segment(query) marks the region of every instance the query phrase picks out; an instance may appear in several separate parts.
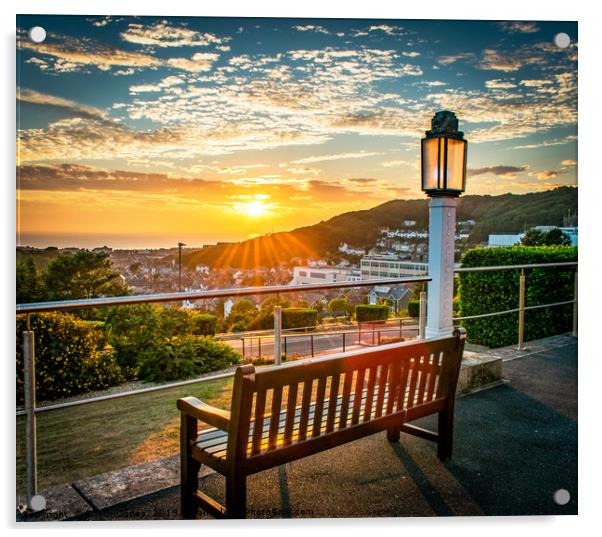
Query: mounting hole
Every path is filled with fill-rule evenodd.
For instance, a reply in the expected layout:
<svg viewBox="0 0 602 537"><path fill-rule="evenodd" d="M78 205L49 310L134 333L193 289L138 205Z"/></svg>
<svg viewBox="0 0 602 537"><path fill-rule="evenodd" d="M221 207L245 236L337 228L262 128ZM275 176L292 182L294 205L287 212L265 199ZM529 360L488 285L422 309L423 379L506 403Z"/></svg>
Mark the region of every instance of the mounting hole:
<svg viewBox="0 0 602 537"><path fill-rule="evenodd" d="M34 26L36 27L32 27L29 31L29 39L35 43L39 43L43 42L46 38L47 34L45 29L44 28L39 26Z"/></svg>
<svg viewBox="0 0 602 537"><path fill-rule="evenodd" d="M557 34L554 37L554 42L556 46L562 49L566 48L570 45L571 41L569 35L566 33L562 32Z"/></svg>
<svg viewBox="0 0 602 537"><path fill-rule="evenodd" d="M40 495L36 495L31 498L30 505L31 510L35 511L39 511L43 510L46 506L46 500L44 496Z"/></svg>
<svg viewBox="0 0 602 537"><path fill-rule="evenodd" d="M558 505L566 505L570 500L570 493L565 489L558 489L554 494L553 498L555 503Z"/></svg>

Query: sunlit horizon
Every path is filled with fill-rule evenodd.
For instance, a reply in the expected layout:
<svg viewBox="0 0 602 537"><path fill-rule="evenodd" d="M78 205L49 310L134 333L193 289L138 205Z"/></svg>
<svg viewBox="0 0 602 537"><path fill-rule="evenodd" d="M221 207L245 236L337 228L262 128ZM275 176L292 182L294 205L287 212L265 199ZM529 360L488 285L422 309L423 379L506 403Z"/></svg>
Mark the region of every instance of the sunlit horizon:
<svg viewBox="0 0 602 537"><path fill-rule="evenodd" d="M536 22L195 18L185 17L77 17L27 15L18 17L18 66L17 243L21 245L139 248L158 247L181 241L198 246L220 242L232 242L318 223L348 211L368 209L392 199L421 199L419 142L437 109L453 109L469 142L467 194L528 193L577 184L577 27L575 23ZM29 41L26 30L37 24L48 30L48 39L39 45ZM574 42L565 50L551 44L556 31L568 31Z"/></svg>

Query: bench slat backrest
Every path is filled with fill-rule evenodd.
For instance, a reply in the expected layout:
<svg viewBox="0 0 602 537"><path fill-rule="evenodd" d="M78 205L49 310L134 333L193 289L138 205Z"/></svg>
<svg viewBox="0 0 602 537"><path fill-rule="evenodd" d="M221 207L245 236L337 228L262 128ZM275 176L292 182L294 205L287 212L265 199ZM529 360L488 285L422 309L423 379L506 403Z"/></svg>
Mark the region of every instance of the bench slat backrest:
<svg viewBox="0 0 602 537"><path fill-rule="evenodd" d="M228 448L229 456L239 461L296 444L308 442L383 418L454 396L462 356L464 335L459 332L451 337L385 346L367 351L361 351L256 370L249 365L239 367L235 375Z"/></svg>

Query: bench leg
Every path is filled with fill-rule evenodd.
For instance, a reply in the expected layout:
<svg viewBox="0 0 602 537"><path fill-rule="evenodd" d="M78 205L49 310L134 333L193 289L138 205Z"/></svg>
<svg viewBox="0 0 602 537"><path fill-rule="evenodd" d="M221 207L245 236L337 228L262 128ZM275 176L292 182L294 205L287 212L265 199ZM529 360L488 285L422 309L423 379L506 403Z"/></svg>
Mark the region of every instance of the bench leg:
<svg viewBox="0 0 602 537"><path fill-rule="evenodd" d="M398 442L400 438L400 428L398 427L392 427L394 428L387 429L387 439L391 442Z"/></svg>
<svg viewBox="0 0 602 537"><path fill-rule="evenodd" d="M438 458L443 461L450 459L452 455L453 445L453 431L454 409L454 399L449 399L445 407L438 414Z"/></svg>
<svg viewBox="0 0 602 537"><path fill-rule="evenodd" d="M246 518L246 492L247 478L245 475L235 474L234 475L226 476L226 518L230 518L241 519Z"/></svg>
<svg viewBox="0 0 602 537"><path fill-rule="evenodd" d="M200 463L191 457L191 442L197 437L197 419L182 414L181 418L180 439L181 444L180 449L181 497L181 514L183 519L192 519L196 518L198 509L195 494L198 489L198 475L200 468Z"/></svg>

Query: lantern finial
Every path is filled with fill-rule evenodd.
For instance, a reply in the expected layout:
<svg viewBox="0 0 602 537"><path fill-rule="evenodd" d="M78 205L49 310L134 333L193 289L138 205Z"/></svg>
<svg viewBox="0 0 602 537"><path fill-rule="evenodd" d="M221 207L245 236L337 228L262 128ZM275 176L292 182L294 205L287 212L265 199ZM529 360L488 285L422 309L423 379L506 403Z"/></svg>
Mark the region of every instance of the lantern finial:
<svg viewBox="0 0 602 537"><path fill-rule="evenodd" d="M439 111L433 116L431 122L431 130L425 132L427 136L430 136L444 135L462 138L464 133L458 130L459 123L455 113L447 110Z"/></svg>

